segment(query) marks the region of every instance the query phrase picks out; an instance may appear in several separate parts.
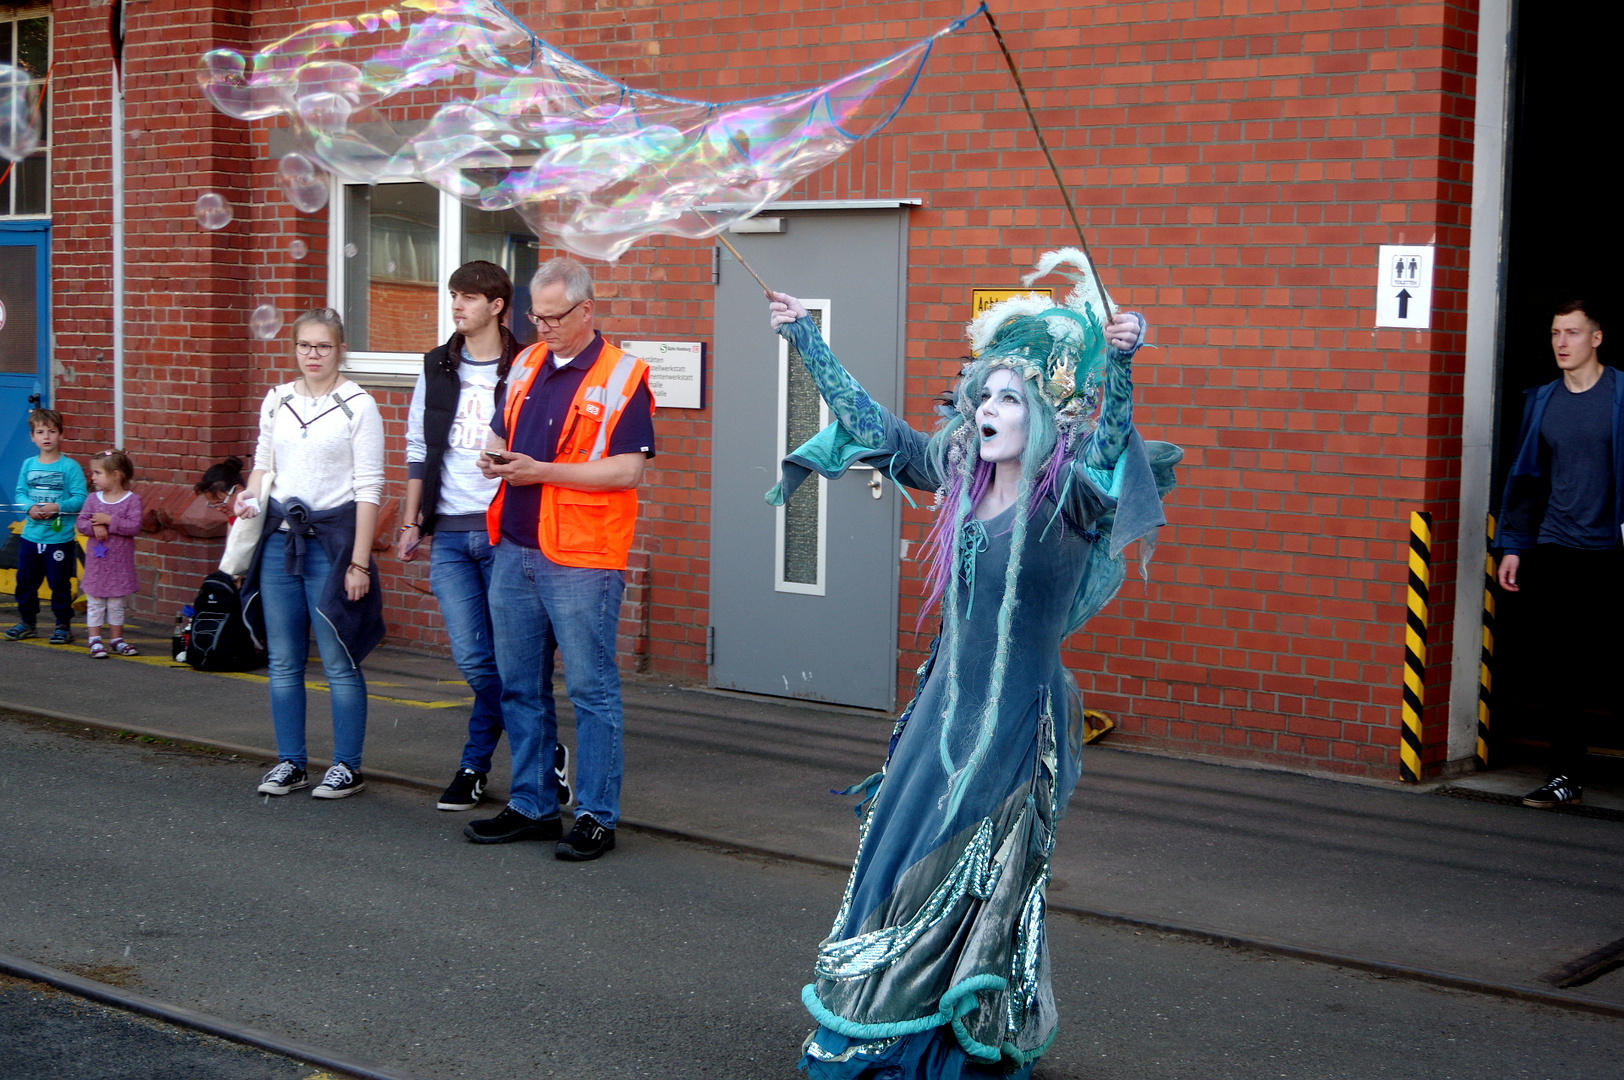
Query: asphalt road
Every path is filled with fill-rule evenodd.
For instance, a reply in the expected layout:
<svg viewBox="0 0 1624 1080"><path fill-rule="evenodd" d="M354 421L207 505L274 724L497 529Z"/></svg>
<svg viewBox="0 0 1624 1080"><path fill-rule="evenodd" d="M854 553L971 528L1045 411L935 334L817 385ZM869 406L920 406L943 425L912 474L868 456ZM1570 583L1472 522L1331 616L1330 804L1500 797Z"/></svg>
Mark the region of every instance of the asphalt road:
<svg viewBox="0 0 1624 1080"><path fill-rule="evenodd" d="M64 1080L81 1077L107 1080L307 1080L315 1070L299 1062L91 1002L36 984L0 975L0 1026L4 1050L0 1055L0 1080Z"/></svg>
<svg viewBox="0 0 1624 1080"><path fill-rule="evenodd" d="M840 874L626 832L617 851L595 864L559 864L542 844L476 848L458 836L465 816L435 812L418 791L378 784L343 802L253 796L259 765L12 717L0 724L0 950L344 1054L446 1080L521 1077L793 1078L797 1048L810 1026L797 997L844 883ZM1049 923L1063 1031L1036 1073L1041 1078L1547 1078L1624 1076L1624 1021L1430 987L1058 916ZM0 1008L0 1047L62 1016ZM125 1075L113 1061L102 1071L77 1067L48 1074L96 1079Z"/></svg>

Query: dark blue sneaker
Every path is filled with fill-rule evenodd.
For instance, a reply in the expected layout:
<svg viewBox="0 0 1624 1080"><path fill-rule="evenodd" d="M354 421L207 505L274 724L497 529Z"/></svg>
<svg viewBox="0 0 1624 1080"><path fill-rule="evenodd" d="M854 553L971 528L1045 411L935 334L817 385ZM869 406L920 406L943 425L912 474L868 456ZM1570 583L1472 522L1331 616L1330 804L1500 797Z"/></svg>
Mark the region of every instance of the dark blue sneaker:
<svg viewBox="0 0 1624 1080"><path fill-rule="evenodd" d="M348 797L365 788L365 782L358 771L353 771L341 763L336 763L327 770L321 783L311 791L312 797L324 799L339 799Z"/></svg>
<svg viewBox="0 0 1624 1080"><path fill-rule="evenodd" d="M464 811L474 809L480 802L486 785L487 775L467 768L461 768L440 797L436 805L438 810L449 811Z"/></svg>
<svg viewBox="0 0 1624 1080"><path fill-rule="evenodd" d="M1582 803L1582 786L1565 775L1555 775L1546 784L1525 796L1522 801L1524 806L1546 809L1562 805L1576 805Z"/></svg>

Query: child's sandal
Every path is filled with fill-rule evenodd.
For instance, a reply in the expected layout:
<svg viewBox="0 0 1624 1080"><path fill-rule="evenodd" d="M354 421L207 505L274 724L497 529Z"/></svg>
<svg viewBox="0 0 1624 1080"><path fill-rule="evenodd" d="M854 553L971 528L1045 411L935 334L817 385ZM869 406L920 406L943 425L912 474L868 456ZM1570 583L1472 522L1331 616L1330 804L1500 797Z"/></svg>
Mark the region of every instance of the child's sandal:
<svg viewBox="0 0 1624 1080"><path fill-rule="evenodd" d="M111 650L119 655L128 657L139 656L138 650L129 644L123 639L119 638L114 640L111 644Z"/></svg>
<svg viewBox="0 0 1624 1080"><path fill-rule="evenodd" d="M89 650L90 658L95 659L103 659L108 657L109 653L107 648L99 638L93 639L89 642Z"/></svg>

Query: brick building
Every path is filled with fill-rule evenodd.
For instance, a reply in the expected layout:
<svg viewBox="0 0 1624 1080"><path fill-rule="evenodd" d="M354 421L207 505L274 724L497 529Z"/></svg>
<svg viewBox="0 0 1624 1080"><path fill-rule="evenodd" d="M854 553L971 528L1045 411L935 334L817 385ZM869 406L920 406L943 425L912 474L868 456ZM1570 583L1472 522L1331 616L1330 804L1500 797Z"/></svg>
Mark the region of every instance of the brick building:
<svg viewBox="0 0 1624 1080"><path fill-rule="evenodd" d="M1148 313L1156 332L1136 368L1141 429L1188 449L1149 583L1134 580L1067 653L1091 704L1115 715L1121 743L1387 779L1397 778L1410 513L1430 512L1435 536L1422 755L1429 771L1470 762L1476 741L1480 580L1497 434L1520 389L1541 379L1541 305L1560 293L1612 286L1599 261L1520 281L1505 253L1538 238L1541 208L1507 188L1531 168L1511 135L1587 107L1581 88L1545 101L1535 91L1562 60L1533 26L1513 26L1508 0L1189 0L1165 4L1036 0L998 13L1116 300ZM210 461L252 451L256 403L291 370L287 331L267 343L248 335L248 312L267 301L287 315L333 302L351 323L353 376L379 397L391 435L389 504L404 494L404 417L414 360L445 333L437 283L465 257L505 257L517 274L550 254L497 215L477 216L424 185L333 186L326 208L308 215L288 205L273 180L284 141L273 124L238 122L212 110L195 88L195 60L212 47L251 52L312 20L359 15L362 4L139 0L127 6L125 441L147 485L189 484ZM958 367L973 289L1012 288L1040 251L1076 241L992 38L979 20L940 43L911 101L891 127L769 209L788 244L867 243L896 264L894 305L828 301L837 355L896 339L893 404L921 426ZM706 407L662 410L623 625L626 667L664 678L771 691L779 671L754 671L734 609L755 603L734 587L734 561L712 557L747 503L761 516L777 445L750 448L750 476L730 468L750 433L726 428L748 380L747 311L723 303L734 268L712 242L661 238L597 268L603 329L612 339L706 343ZM33 377L69 417L68 452L81 457L112 439L109 7L72 0L47 7L0 6L0 20L50 20L49 141L31 175L49 175L49 206L28 203L21 173L6 190L7 227L46 246L49 271L38 358L0 357L8 476L27 441L10 430ZM623 82L675 95L723 100L828 80L964 14L958 3L551 1L512 4L516 16L556 45ZM813 673L775 692L875 706L906 696L928 632L916 636L929 512L852 477L829 486L827 514L871 496L878 512L877 606L860 621L880 629L881 699L853 700ZM141 547L144 616L165 620L185 601L219 549L206 515L176 489ZM1437 256L1430 330L1375 329L1377 247L1430 244ZM381 557L392 643L442 647L425 568ZM779 288L809 297L833 296L858 259L799 258L791 245ZM816 534L819 564L804 603L837 604L848 534ZM218 232L199 229L192 207L203 191L226 195L236 217ZM801 603L780 550L773 603ZM768 235L735 237L772 263Z"/></svg>

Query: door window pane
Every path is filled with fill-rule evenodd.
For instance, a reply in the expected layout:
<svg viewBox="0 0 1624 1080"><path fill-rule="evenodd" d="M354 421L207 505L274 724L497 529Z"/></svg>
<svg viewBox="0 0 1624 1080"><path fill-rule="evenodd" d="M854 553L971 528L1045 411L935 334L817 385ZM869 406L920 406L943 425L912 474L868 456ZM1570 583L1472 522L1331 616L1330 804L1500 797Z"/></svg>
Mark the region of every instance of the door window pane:
<svg viewBox="0 0 1624 1080"><path fill-rule="evenodd" d="M439 194L432 186L419 183L348 186L345 190L345 237L343 270L346 325L349 347L356 351L422 353L438 344Z"/></svg>
<svg viewBox="0 0 1624 1080"><path fill-rule="evenodd" d="M462 204L462 247L459 265L476 260L484 260L503 266L515 286L508 325L521 345L531 345L536 339L535 328L524 315L530 310L528 284L538 265L540 244L531 233L529 227L515 210L487 211Z"/></svg>
<svg viewBox="0 0 1624 1080"><path fill-rule="evenodd" d="M4 326L0 326L0 373L34 375L39 369L39 346L37 338L38 275L36 248L31 245L0 245L0 300L5 306Z"/></svg>
<svg viewBox="0 0 1624 1080"><path fill-rule="evenodd" d="M820 503L824 485L813 478L800 486L784 506L783 549L783 582L817 586L819 579ZM786 452L793 450L815 435L822 427L821 401L815 384L807 371L796 346L789 342L786 396L786 421L785 442ZM824 311L813 307L808 313L821 333Z"/></svg>

